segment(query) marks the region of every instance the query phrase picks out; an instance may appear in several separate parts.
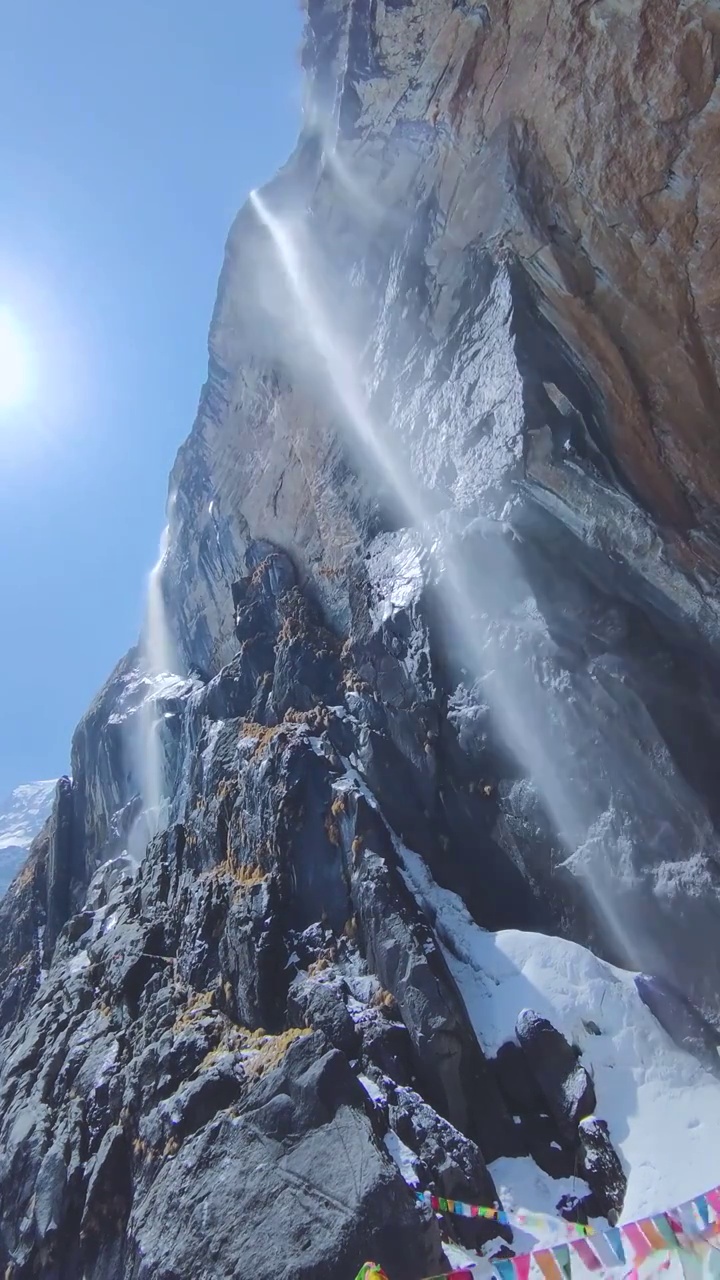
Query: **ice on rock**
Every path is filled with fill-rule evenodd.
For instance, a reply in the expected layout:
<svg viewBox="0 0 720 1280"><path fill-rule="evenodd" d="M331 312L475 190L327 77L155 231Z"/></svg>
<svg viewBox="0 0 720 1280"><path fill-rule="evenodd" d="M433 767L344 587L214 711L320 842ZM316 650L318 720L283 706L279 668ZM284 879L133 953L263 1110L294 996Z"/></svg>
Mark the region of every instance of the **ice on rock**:
<svg viewBox="0 0 720 1280"><path fill-rule="evenodd" d="M620 1156L628 1182L623 1216L626 1220L653 1213L693 1197L717 1184L717 1136L720 1132L720 1083L688 1054L676 1046L638 996L634 974L605 963L577 943L536 933L509 930L491 934L475 924L458 895L436 886L421 859L398 843L408 883L430 914L448 964L464 1000L478 1039L487 1055L493 1057L504 1043L514 1040L518 1014L529 1006L581 1050L581 1061L592 1078L597 1098L597 1116L607 1122L612 1142ZM525 1194L526 1206L553 1213L565 1186L541 1173L533 1162L515 1159L494 1164L492 1172L519 1204ZM577 1179L573 1194L584 1194L584 1185Z"/></svg>

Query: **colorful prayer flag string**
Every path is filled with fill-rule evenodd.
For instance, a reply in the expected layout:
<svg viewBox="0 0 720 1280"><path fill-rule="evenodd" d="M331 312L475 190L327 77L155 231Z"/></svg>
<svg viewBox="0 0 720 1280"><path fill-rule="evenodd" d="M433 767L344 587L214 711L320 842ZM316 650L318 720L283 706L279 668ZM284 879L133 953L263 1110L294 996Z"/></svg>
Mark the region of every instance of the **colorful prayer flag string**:
<svg viewBox="0 0 720 1280"><path fill-rule="evenodd" d="M494 1207L480 1206L438 1196L428 1191L419 1191L415 1193L419 1201L428 1205L436 1212L472 1218L481 1218L493 1220L503 1225L524 1229L540 1234L551 1229L561 1229L569 1237L575 1235L584 1236L594 1234L594 1229L589 1226L560 1219L542 1213L521 1209L511 1212Z"/></svg>
<svg viewBox="0 0 720 1280"><path fill-rule="evenodd" d="M416 1192L417 1198L436 1212L494 1220L504 1225L519 1226L534 1230L559 1226L578 1233L577 1237L551 1247L544 1246L527 1254L505 1259L492 1259L492 1267L498 1280L529 1280L531 1261L545 1280L572 1280L572 1261L575 1257L582 1265L584 1276L589 1270L597 1280L617 1280L619 1267L625 1268L622 1280L639 1280L639 1267L651 1257L658 1257L652 1275L667 1270L672 1255L679 1258L686 1280L701 1280L704 1259L720 1242L720 1191L720 1186L665 1212L598 1232L594 1229L523 1209L510 1213L495 1207L471 1205L424 1191ZM370 1262L363 1266L356 1280L389 1280L379 1264ZM466 1267L430 1280L472 1280L472 1268ZM647 1270L643 1268L643 1280L648 1280Z"/></svg>
<svg viewBox="0 0 720 1280"><path fill-rule="evenodd" d="M416 1192L418 1200L440 1213L494 1220L504 1225L519 1226L534 1230L561 1226L578 1234L566 1243L541 1247L527 1254L509 1258L495 1258L490 1262L498 1280L529 1280L531 1263L545 1280L572 1280L573 1258L581 1263L583 1277L589 1272L598 1280L639 1280L641 1265L643 1280L650 1280L644 1263L653 1258L652 1275L659 1275L668 1268L672 1256L679 1258L686 1280L701 1280L704 1259L720 1245L720 1191L719 1187L664 1212L600 1231L523 1209L510 1213L497 1207L471 1205L425 1191ZM366 1263L356 1280L389 1280L384 1271L376 1263ZM430 1280L472 1280L472 1267L465 1267Z"/></svg>

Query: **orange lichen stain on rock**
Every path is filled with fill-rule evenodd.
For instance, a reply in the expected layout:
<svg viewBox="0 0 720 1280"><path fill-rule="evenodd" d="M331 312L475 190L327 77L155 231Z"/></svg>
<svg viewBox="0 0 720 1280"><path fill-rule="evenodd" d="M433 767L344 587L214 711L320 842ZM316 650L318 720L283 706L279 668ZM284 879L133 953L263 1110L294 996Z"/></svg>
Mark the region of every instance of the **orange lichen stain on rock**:
<svg viewBox="0 0 720 1280"><path fill-rule="evenodd" d="M266 726L253 722L247 721L240 727L239 738L246 738L257 739L257 743L253 751L253 756L257 756L263 753L273 740L283 734L288 732L286 724L282 724L275 726Z"/></svg>

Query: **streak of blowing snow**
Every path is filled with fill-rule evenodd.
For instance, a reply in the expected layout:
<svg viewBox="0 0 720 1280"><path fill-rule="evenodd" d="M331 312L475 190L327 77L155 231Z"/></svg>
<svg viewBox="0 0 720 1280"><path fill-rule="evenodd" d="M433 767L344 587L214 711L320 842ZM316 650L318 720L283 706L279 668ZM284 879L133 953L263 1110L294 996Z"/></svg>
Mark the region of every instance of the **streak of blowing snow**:
<svg viewBox="0 0 720 1280"><path fill-rule="evenodd" d="M341 411L355 438L379 471L396 499L402 521L416 529L430 554L442 553L443 562L438 584L449 621L475 681L483 680L499 733L538 789L558 835L572 856L583 843L596 814L590 813L581 788L575 787L565 755L572 757L574 743L555 741L559 757L548 750L548 725L553 715L553 692L542 687L520 653L514 651L503 622L513 586L522 577L517 562L499 537L489 539L481 563L472 565L473 580L461 554L440 548L431 528L433 517L389 430L381 430L371 414L357 370L360 362L351 356L350 344L344 340L340 324L331 322L320 293L311 280L299 239L256 190L250 198L256 216L271 238L290 291ZM585 876L583 883L616 947L631 965L639 961L630 931L619 916L601 879ZM483 600L484 616L478 617L471 606L478 593Z"/></svg>
<svg viewBox="0 0 720 1280"><path fill-rule="evenodd" d="M142 639L142 662L150 684L139 718L138 764L143 810L140 838L140 848L161 827L166 808L165 753L163 734L164 714L158 701L177 665L176 657L168 622L163 585L163 578L169 542L170 527L168 523L162 534L158 559L149 576L147 592L145 620Z"/></svg>
<svg viewBox="0 0 720 1280"><path fill-rule="evenodd" d="M437 888L418 856L404 849L402 855L411 889L429 913L481 1045L490 1056L514 1036L517 1017L523 1008L532 1007L578 1045L595 1081L599 1115L606 1120L629 1177L625 1217L656 1212L705 1190L717 1181L716 1136L720 1129L720 1090L715 1079L672 1043L640 999L631 974L610 966L575 944L559 939L510 931L493 935L477 927L457 896ZM560 700L567 703L566 690L544 686L515 643L506 621L513 594L510 584L523 578L518 562L500 538L490 539L482 565L473 564L473 583L462 555L447 555L439 582L445 607L474 680L482 680L501 735L540 793L557 832L572 858L588 839L597 816L589 808L568 767L577 743L547 736ZM258 219L271 238L290 291L347 425L395 496L405 525L414 526L429 555L439 552L430 532L432 517L389 432L374 422L358 376L359 360L352 358L339 323L331 322L318 289L312 283L300 240L256 192L250 199ZM557 1187L528 1160L499 1162L494 1172L504 1196L528 1194L534 1207L554 1212ZM611 896L589 877L584 880L609 933L630 964L637 955L632 934ZM399 578L408 590L418 570L418 551L408 542ZM473 593L482 598L482 613L472 613ZM612 764L613 743L609 738L602 759ZM394 1158L404 1167L403 1152L393 1151ZM588 1024L597 1024L600 1034L588 1032Z"/></svg>

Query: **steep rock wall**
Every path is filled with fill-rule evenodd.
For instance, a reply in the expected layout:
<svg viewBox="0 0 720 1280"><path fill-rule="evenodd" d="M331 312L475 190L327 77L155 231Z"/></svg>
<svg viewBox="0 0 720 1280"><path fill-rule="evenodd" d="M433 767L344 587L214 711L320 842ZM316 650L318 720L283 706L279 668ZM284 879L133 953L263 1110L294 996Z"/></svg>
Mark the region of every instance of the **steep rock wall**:
<svg viewBox="0 0 720 1280"><path fill-rule="evenodd" d="M550 733L556 775L571 775L549 804L550 825L591 881L603 875L608 845L621 892L603 884L596 940L622 961L661 969L698 991L693 939L712 927L716 886L715 787L708 759L718 740L716 657L719 628L712 508L716 340L711 319L714 241L713 202L716 38L714 8L707 5L379 5L308 5L308 122L295 154L263 197L290 230L313 299L362 389L366 414L391 454L390 469L414 487L425 512L473 532L514 529L521 540L509 550L477 542L486 573L473 587L483 599L492 578L517 581L477 622L521 654L510 701L527 703L509 745L546 809L555 779L538 786L539 742ZM286 269L250 203L231 231L212 329L210 376L193 433L175 464L167 590L181 651L212 674L234 650L226 596L251 539L268 538L292 555L303 582L340 636L361 628L357 601L373 592L366 556L380 534L407 522L383 467L359 441L298 308ZM521 819L522 864L552 865L526 827L544 825L534 801ZM661 905L632 954L625 945L648 888ZM540 629L517 615L522 598L543 619ZM664 941L682 917L689 927L682 940ZM529 685L544 687L543 707L534 707ZM564 685L578 712L551 691ZM686 966L662 954L688 950Z"/></svg>
<svg viewBox="0 0 720 1280"><path fill-rule="evenodd" d="M627 1181L582 1062L552 1027L518 1007L515 1038L489 1063L453 975L459 945L408 871L419 853L433 883L457 892L477 925L570 936L617 962L653 971L662 1024L714 1069L715 1031L686 1000L718 1019L718 597L715 538L717 358L717 11L712 3L346 0L308 0L304 61L308 84L304 129L290 162L232 226L210 333L210 366L196 421L172 472L162 591L182 670L171 680L147 675L140 649L123 659L75 733L72 786L0 911L4 1063L0 1076L0 1263L17 1276L161 1276L198 1271L212 1214L211 1275L250 1265L256 1275L341 1276L373 1252L401 1278L442 1267L439 1229L416 1207L387 1151L405 1143L421 1183L466 1200L496 1197L489 1161L528 1156L553 1179L584 1172L579 1205L556 1202L571 1216L621 1209ZM166 804L154 840L136 751L148 705L159 726ZM275 1171L260 1204L246 1176L267 1154ZM230 1186L246 1208L245 1233L228 1231ZM478 1224L458 1224L454 1237L472 1249L484 1243ZM183 1231L164 1228L179 1198L189 1207ZM601 1115L588 1129L572 1098ZM365 1170L350 1186L347 1159ZM281 1230L272 1214L289 1201Z"/></svg>
<svg viewBox="0 0 720 1280"><path fill-rule="evenodd" d="M603 540L715 638L718 614L703 584L712 588L718 344L715 290L717 271L717 13L711 4L521 4L309 5L308 65L324 60L309 84L309 125L294 157L272 188L280 207L307 208L329 266L367 289L360 347L372 343L377 382L405 375L390 411L393 427L421 439L412 461L424 484L438 487L432 428L443 418L438 456L452 439L452 417L478 422L494 411L493 452L508 448L492 470L508 470L522 446L523 408L540 440L525 440L524 482L587 540ZM231 232L211 334L211 372L194 432L176 467L171 486L183 495L179 524L191 526L177 558L182 573L192 552L201 594L197 607L216 607L218 579L235 573L244 536L267 534L304 557L304 567L331 571L354 544L356 525L340 523L349 503L338 481L332 432L322 408L277 376L286 362L258 307L258 233L246 208ZM469 322L482 299L482 265L486 252L516 264L519 315L510 352L500 350L502 327L492 317L492 351L472 352ZM451 497L465 508L488 486L487 461L464 458ZM211 611L208 636L188 641L210 659L223 627ZM570 449L542 449L544 431L571 438ZM453 351L452 332L465 334L467 351ZM442 396L433 385L434 370L443 378ZM179 629L192 629L184 610Z"/></svg>

